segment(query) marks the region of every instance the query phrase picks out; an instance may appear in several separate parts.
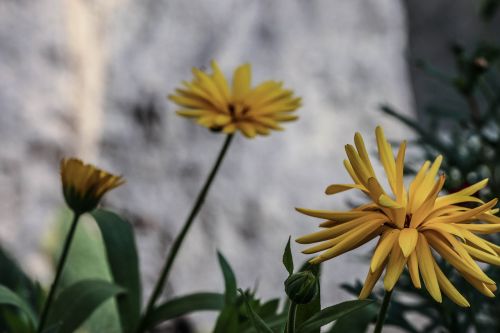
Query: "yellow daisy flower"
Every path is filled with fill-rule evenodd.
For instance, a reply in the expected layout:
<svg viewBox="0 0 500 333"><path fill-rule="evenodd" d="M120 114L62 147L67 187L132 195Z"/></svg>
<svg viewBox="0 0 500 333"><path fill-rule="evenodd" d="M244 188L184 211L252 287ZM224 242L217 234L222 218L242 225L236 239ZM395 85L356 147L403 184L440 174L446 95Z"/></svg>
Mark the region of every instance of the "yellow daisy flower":
<svg viewBox="0 0 500 333"><path fill-rule="evenodd" d="M254 88L251 87L251 67L248 63L240 66L234 72L232 87L230 88L224 76L214 60L211 64L213 73L210 75L199 69L193 67L194 78L192 82L183 82L184 88L176 89L176 94L169 95L169 99L184 108L176 112L182 116L197 119L197 123L212 130L231 134L238 130L242 132L247 138L254 138L257 134L268 135L271 130L282 130L280 123L286 121L292 121L298 119L292 112L301 106L301 99L293 96L293 91L283 89L283 82L266 81Z"/></svg>
<svg viewBox="0 0 500 333"><path fill-rule="evenodd" d="M433 255L437 254L455 268L465 280L486 296L494 297L496 283L482 271L476 261L500 265L500 247L476 235L500 232L500 218L494 215L499 210L494 208L497 198L486 203L473 195L488 184L486 179L453 194L439 196L445 180L444 175L437 175L443 158L439 155L432 164L426 160L408 187L403 184L403 173L406 142L402 142L395 159L391 146L387 141L381 128L377 126L376 135L379 155L392 193L386 192L376 176L361 135L357 132L354 138L355 146L345 145L348 158L343 164L353 180L354 184L335 184L327 187L326 194L334 194L352 189L360 190L369 198L369 202L349 211L332 211L297 209L300 213L327 220L320 224L322 230L296 239L301 244L320 243L302 252L308 254L323 252L309 262L316 264L335 257L358 247L378 237L364 286L359 296L362 300L369 296L375 284L385 269L384 286L387 291L392 291L406 265L415 288L421 288L421 277L428 292L438 302L442 301L441 291L458 305L466 307L470 304L447 278L435 261Z"/></svg>
<svg viewBox="0 0 500 333"><path fill-rule="evenodd" d="M81 160L74 158L70 158L61 160L60 169L64 196L67 204L74 212L80 214L91 211L96 208L99 202L105 193L125 183L125 180L120 176L116 176L89 164L84 164Z"/></svg>

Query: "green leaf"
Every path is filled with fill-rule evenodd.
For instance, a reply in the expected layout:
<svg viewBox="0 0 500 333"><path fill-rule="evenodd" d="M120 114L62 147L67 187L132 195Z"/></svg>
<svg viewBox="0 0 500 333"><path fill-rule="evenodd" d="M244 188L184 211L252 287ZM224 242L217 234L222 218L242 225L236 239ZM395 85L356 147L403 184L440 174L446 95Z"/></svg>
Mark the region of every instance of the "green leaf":
<svg viewBox="0 0 500 333"><path fill-rule="evenodd" d="M114 282L118 285L126 289L127 293L117 297L117 304L123 332L127 333L134 332L139 321L141 309L141 287L138 255L132 226L115 213L101 209L92 212L92 215L96 221L100 229L105 246L108 262Z"/></svg>
<svg viewBox="0 0 500 333"><path fill-rule="evenodd" d="M0 316L5 323L6 328L2 328L1 332L29 333L34 333L35 329L32 322L30 320L24 313L20 313L19 309L14 307L10 308L4 307L0 312Z"/></svg>
<svg viewBox="0 0 500 333"><path fill-rule="evenodd" d="M238 309L236 305L226 305L222 310L219 315L216 321L215 327L212 333L239 332Z"/></svg>
<svg viewBox="0 0 500 333"><path fill-rule="evenodd" d="M13 306L19 309L26 315L27 315L33 326L36 326L38 320L35 314L30 306L22 299L12 291L4 286L0 285L0 305L6 305Z"/></svg>
<svg viewBox="0 0 500 333"><path fill-rule="evenodd" d="M278 310L280 301L280 299L273 299L266 302L260 306L259 314L263 315L267 315L276 314Z"/></svg>
<svg viewBox="0 0 500 333"><path fill-rule="evenodd" d="M226 305L230 305L235 303L237 296L236 287L237 289L236 279L233 271L228 262L220 252L217 252L218 260L224 277L225 285L225 301Z"/></svg>
<svg viewBox="0 0 500 333"><path fill-rule="evenodd" d="M331 306L323 309L319 312L312 316L307 320L300 325L297 329L297 333L307 333L312 332L317 329L348 314L352 312L360 309L374 302L371 300L354 300L352 301L348 301Z"/></svg>
<svg viewBox="0 0 500 333"><path fill-rule="evenodd" d="M47 322L49 326L61 323L58 333L72 333L105 301L110 298L124 292L124 289L112 283L102 280L82 280L70 286L62 291L53 304Z"/></svg>
<svg viewBox="0 0 500 333"><path fill-rule="evenodd" d="M161 323L174 318L198 311L214 311L221 310L224 306L224 295L219 293L210 293L207 292L203 293L196 293L172 299L155 308L146 320L146 324L145 325L146 329L154 327Z"/></svg>
<svg viewBox="0 0 500 333"><path fill-rule="evenodd" d="M5 286L27 302L36 313L40 306L43 302L44 295L39 285L31 280L23 271L12 257L0 246L0 285ZM6 330L4 318L0 318L0 331Z"/></svg>
<svg viewBox="0 0 500 333"><path fill-rule="evenodd" d="M347 332L352 333L363 333L367 332L369 326L372 321L376 318L378 310L378 306L375 302L369 305L351 313L338 319L328 333L343 333Z"/></svg>
<svg viewBox="0 0 500 333"><path fill-rule="evenodd" d="M291 248L290 244L291 240L291 236L290 236L286 245L284 252L282 262L283 260L283 265L284 265L289 274L289 275L293 274L294 268L293 257L291 252Z"/></svg>
<svg viewBox="0 0 500 333"><path fill-rule="evenodd" d="M282 332L284 329L286 324L287 318L287 316L283 314L279 314L281 315L274 315L267 317L263 317L262 319L264 320L268 327L269 327L275 331ZM258 331L256 330L253 326L248 328L244 329L242 333L254 333Z"/></svg>
<svg viewBox="0 0 500 333"><path fill-rule="evenodd" d="M244 290L239 289L240 294L242 295L244 300L245 306L250 317L251 322L254 327L258 333L273 333L273 331L264 321L253 309L249 303L248 299L246 295L243 291Z"/></svg>
<svg viewBox="0 0 500 333"><path fill-rule="evenodd" d="M52 325L48 327L43 330L43 333L59 333L60 331L61 323L57 323L57 324Z"/></svg>
<svg viewBox="0 0 500 333"><path fill-rule="evenodd" d="M76 233L61 277L59 292L79 281L91 279L94 280L105 280L112 283L112 278L109 266L107 261L105 248L100 231L90 214L86 214L81 217L77 227ZM106 302L96 311L91 316L83 325L82 330L89 332L122 333L117 306L114 298ZM51 228L52 235L51 236L52 241L47 249L53 256L54 264L56 263L66 235L70 225L68 221L71 217L72 213L68 210L62 211L55 228Z"/></svg>

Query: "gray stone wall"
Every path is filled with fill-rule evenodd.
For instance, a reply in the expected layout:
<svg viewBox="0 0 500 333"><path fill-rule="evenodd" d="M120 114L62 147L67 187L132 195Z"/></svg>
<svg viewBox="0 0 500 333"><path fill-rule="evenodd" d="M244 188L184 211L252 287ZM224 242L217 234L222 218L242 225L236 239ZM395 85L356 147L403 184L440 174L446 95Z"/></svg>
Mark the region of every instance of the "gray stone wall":
<svg viewBox="0 0 500 333"><path fill-rule="evenodd" d="M252 62L254 82L278 78L303 98L304 106L299 110L300 120L286 126L286 131L250 141L239 136L235 139L202 211L175 265L168 292L175 295L191 291L222 289L222 282L214 251L221 250L232 264L242 287L259 286L259 295L266 297L277 296L286 275L281 265L281 256L288 234L294 237L315 230L317 221L295 213L294 206L330 209L347 208L347 201L361 198L349 194L331 198L322 194L327 184L349 180L342 167L344 144L351 142L355 131L363 132L372 152L375 125L383 124L390 139L408 136L408 131L400 125L382 116L376 106L387 101L410 113L413 105L404 53L406 48L406 21L401 2L396 0L306 1L257 1L113 0L109 1L57 0L18 1L0 0L0 210L2 214L0 241L21 260L26 269L43 281L51 280L46 257L39 252L41 241L50 228L62 200L58 178L58 161L64 155L76 155L126 176L127 184L108 195L105 203L128 217L136 227L144 282L148 293L161 267L161 260L182 223L224 138L175 115L175 107L164 98L184 79L190 79L191 66L206 67L214 58L228 75L241 62ZM332 303L348 297L338 289L339 283L364 278L367 268L361 257L372 245L368 245L355 252L326 263L323 284L325 303ZM295 245L296 261L306 260ZM210 323L202 319L198 327L208 329Z"/></svg>

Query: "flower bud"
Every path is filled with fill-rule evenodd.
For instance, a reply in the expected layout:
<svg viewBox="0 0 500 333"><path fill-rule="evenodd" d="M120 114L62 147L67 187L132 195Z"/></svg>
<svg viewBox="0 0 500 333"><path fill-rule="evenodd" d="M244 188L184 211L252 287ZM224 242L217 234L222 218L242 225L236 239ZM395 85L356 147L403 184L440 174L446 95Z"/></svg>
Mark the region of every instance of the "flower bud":
<svg viewBox="0 0 500 333"><path fill-rule="evenodd" d="M85 164L78 159L71 158L61 160L61 177L64 197L68 205L75 213L80 214L91 211L96 208L104 194L109 191L121 185L126 181L120 176L116 176L89 164Z"/></svg>
<svg viewBox="0 0 500 333"><path fill-rule="evenodd" d="M298 304L306 304L312 301L314 297L315 297L319 290L318 281L316 276L310 271L304 271L302 272L295 273L288 277L285 283L285 289L286 293L290 299L294 302Z"/></svg>

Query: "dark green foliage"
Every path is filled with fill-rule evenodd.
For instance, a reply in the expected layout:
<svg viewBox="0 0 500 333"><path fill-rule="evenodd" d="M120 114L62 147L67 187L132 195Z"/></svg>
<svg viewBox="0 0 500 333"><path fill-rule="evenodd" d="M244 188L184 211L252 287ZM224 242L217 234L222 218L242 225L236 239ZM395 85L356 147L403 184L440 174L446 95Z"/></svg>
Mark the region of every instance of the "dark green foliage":
<svg viewBox="0 0 500 333"><path fill-rule="evenodd" d="M114 283L124 288L127 292L117 297L117 304L123 333L134 333L139 321L141 306L141 287L138 256L132 226L126 221L116 214L105 210L99 209L91 213L99 226L104 243L108 262Z"/></svg>
<svg viewBox="0 0 500 333"><path fill-rule="evenodd" d="M194 293L196 294L191 294L172 299L156 307L152 313L148 317L146 321L145 328L152 328L163 322L198 311L219 311L223 309L225 304L225 298L223 294L217 293Z"/></svg>
<svg viewBox="0 0 500 333"><path fill-rule="evenodd" d="M283 256L283 264L289 274L289 275L293 274L294 268L293 258L292 256L290 243L291 239L291 237L289 237L288 242L287 242Z"/></svg>
<svg viewBox="0 0 500 333"><path fill-rule="evenodd" d="M39 285L31 280L20 268L14 260L9 256L5 250L0 247L0 285L15 293L29 308L31 312L37 313L41 306L44 296L42 291ZM4 307L0 309L1 313L0 318L0 332L8 331L17 332L29 331L30 324L26 317L19 317L20 310L15 308L8 308Z"/></svg>
<svg viewBox="0 0 500 333"><path fill-rule="evenodd" d="M373 303L373 300L355 300L343 302L326 308L316 313L307 320L297 327L297 333L308 333L320 328L332 322L358 310Z"/></svg>
<svg viewBox="0 0 500 333"><path fill-rule="evenodd" d="M105 301L114 296L125 292L125 290L109 282L102 280L82 280L68 287L61 292L56 299L49 313L48 322L47 327L58 327L54 332L61 333L72 333Z"/></svg>
<svg viewBox="0 0 500 333"><path fill-rule="evenodd" d="M266 329L270 329L273 332L281 332L284 326L287 314L279 311L279 299L274 299L267 302L263 302L255 297L255 291L246 290L236 293L237 282L234 273L226 259L218 252L219 263L224 276L225 286L225 303L217 319L213 333L222 332L267 332Z"/></svg>

